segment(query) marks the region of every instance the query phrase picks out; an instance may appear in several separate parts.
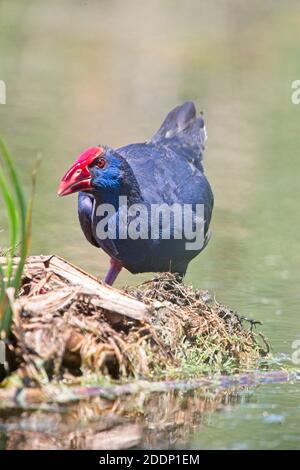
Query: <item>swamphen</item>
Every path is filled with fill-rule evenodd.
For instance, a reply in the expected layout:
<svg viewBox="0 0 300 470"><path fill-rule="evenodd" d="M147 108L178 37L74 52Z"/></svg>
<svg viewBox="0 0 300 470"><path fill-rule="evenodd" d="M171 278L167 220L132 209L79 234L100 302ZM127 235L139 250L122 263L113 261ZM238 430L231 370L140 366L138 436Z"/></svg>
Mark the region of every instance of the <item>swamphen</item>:
<svg viewBox="0 0 300 470"><path fill-rule="evenodd" d="M81 155L63 177L59 186L58 195L62 196L78 192L78 213L81 227L87 240L96 247L101 247L111 258L110 267L104 281L111 286L123 266L132 273L149 272L174 272L184 275L189 263L206 245L209 239L209 227L213 206L213 193L203 171L202 161L206 132L202 115L197 117L193 102L186 102L170 111L157 133L147 142L128 145L115 150L106 146L98 146L90 148ZM197 204L204 206L203 243L195 249L186 249L187 238L181 226L175 228L174 216L170 218L169 225L171 237L163 236L162 221L159 217L159 226L155 237L151 237L150 228L140 237L128 237L120 236L120 229L116 232L117 236L99 236L97 225L104 215L99 216L97 208L109 203L115 210L114 219L120 221L120 196L125 196L127 208L136 204L141 204L148 208L163 204L168 205L177 204L183 207L191 207L193 223L197 221L196 208ZM141 222L154 223L152 218L141 211L134 214L144 218ZM129 224L134 218L129 211L125 224Z"/></svg>

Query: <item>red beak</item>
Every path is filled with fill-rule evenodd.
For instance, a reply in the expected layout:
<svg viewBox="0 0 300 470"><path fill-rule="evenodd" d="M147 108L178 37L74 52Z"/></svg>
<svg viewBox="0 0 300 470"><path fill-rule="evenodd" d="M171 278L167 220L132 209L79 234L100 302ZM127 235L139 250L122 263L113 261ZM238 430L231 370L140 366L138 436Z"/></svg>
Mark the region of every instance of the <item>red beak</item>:
<svg viewBox="0 0 300 470"><path fill-rule="evenodd" d="M70 194L80 191L85 191L91 189L91 175L88 167L102 154L104 153L104 149L101 147L93 147L88 149L82 154L81 154L77 160L72 166L65 174L62 179L59 186L57 194L60 196L64 196Z"/></svg>

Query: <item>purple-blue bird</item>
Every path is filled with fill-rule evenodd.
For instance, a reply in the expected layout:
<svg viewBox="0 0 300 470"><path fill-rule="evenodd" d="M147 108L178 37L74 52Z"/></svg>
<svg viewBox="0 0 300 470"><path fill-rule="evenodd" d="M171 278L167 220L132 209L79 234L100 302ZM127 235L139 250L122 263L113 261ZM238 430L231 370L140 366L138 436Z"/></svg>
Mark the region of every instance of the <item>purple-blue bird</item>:
<svg viewBox="0 0 300 470"><path fill-rule="evenodd" d="M112 285L123 266L132 273L153 272L175 272L183 276L186 272L189 263L206 245L210 237L209 227L213 208L213 193L204 172L202 162L206 132L202 115L197 116L193 102L186 102L169 112L158 131L149 141L129 145L114 149L104 146L98 146L87 149L76 161L63 177L57 195L64 196L78 191L78 214L81 227L87 240L96 247L102 248L111 258L110 267L104 280L108 284ZM191 209L193 226L197 228L197 205L204 205L203 244L194 249L187 249L187 242L191 242L184 230L184 223L179 225L171 215L169 222L170 238L163 236L164 221L159 217L155 238L152 236L153 220L149 214L152 208L163 204L171 208L174 203L183 208L189 205ZM148 227L140 237L120 237L121 204L120 196L126 196L126 206L129 210L129 214L125 220L127 227L138 217L140 222L135 228ZM113 216L117 227L116 236L106 235L107 238L99 235L99 222L109 218L107 213L99 215L98 208L108 203L115 211ZM133 215L129 209L136 204L143 205L149 212L138 211Z"/></svg>

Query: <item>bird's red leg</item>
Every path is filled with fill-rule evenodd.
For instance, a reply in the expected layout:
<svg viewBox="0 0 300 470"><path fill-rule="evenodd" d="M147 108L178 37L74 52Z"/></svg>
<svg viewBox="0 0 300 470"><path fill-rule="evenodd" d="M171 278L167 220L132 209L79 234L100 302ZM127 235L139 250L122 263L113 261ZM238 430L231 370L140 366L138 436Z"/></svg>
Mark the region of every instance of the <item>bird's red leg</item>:
<svg viewBox="0 0 300 470"><path fill-rule="evenodd" d="M104 279L104 282L109 285L112 285L117 277L122 268L122 266L120 262L112 258L110 260L110 266L108 271Z"/></svg>

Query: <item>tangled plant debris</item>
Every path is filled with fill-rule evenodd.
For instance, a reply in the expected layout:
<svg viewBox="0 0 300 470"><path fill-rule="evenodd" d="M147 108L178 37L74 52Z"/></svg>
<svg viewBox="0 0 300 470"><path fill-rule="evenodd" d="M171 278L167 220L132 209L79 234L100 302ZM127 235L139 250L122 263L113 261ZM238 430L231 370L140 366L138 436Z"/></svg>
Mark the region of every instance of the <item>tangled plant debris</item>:
<svg viewBox="0 0 300 470"><path fill-rule="evenodd" d="M10 301L13 314L13 337L8 356L9 370L31 386L43 385L51 381L62 381L88 383L93 377L115 379L138 379L186 378L198 376L205 372L225 371L231 373L241 368L248 368L256 364L260 357L268 353L268 343L262 334L256 331L255 322L247 320L209 298L207 292L197 291L183 283L172 274L163 274L136 287L120 291L100 283L93 277L59 257L34 256L28 258L24 271L20 293L17 299L10 295ZM15 259L16 267L19 260Z"/></svg>
<svg viewBox="0 0 300 470"><path fill-rule="evenodd" d="M210 297L209 292L194 290L192 286L185 285L174 274L166 273L127 291L146 304L155 308L155 314L151 319L151 324L155 329L157 335L172 354L178 369L172 371L171 362L166 369L169 374L194 376L202 372L227 371L232 373L242 368L253 366L261 356L266 356L270 348L267 340L263 334L255 329L258 322L242 317Z"/></svg>

